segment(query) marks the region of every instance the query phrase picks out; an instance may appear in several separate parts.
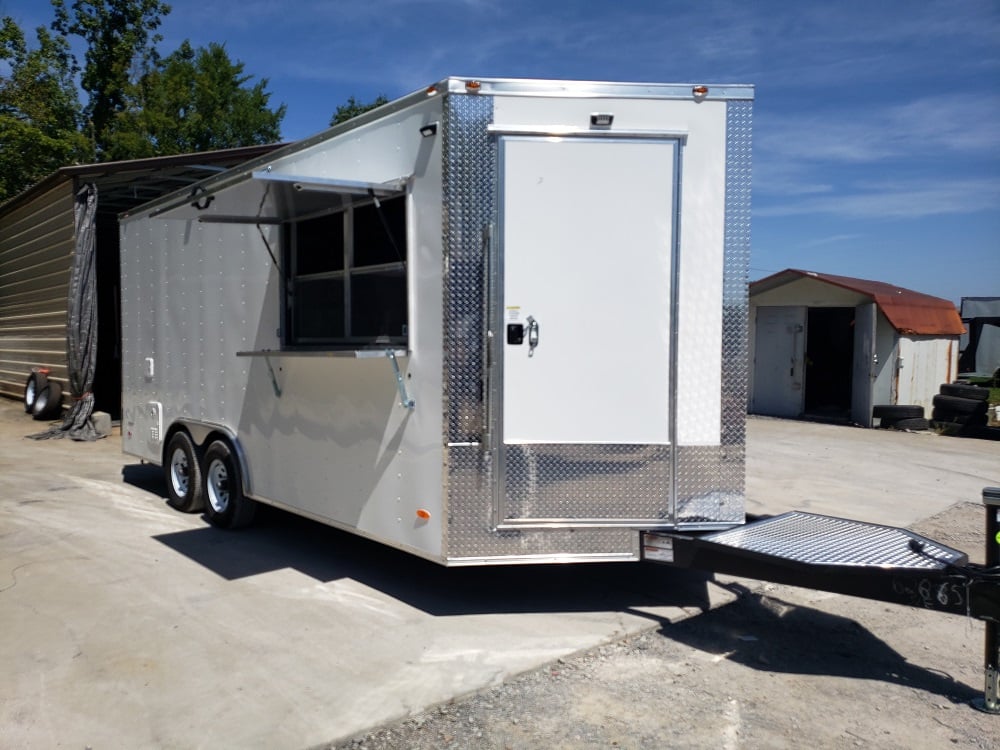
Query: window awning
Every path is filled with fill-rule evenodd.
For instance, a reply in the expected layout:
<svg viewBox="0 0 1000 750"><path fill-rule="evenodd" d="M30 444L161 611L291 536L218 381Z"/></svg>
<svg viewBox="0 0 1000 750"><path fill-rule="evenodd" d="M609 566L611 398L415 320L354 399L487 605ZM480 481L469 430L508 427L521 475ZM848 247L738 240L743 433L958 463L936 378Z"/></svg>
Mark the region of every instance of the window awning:
<svg viewBox="0 0 1000 750"><path fill-rule="evenodd" d="M210 182L195 184L186 195L180 194L151 213L151 217L213 223L259 224L276 224L325 211L336 210L370 198L388 198L403 195L410 178L406 176L383 182L370 182L284 174L263 170L250 173L248 178L235 183L222 183L215 187Z"/></svg>

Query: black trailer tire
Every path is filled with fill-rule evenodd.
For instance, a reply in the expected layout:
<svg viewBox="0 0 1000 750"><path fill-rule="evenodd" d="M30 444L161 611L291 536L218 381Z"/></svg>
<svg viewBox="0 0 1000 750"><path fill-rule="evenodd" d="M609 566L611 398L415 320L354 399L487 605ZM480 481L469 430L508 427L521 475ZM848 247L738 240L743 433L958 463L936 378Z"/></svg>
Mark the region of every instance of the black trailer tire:
<svg viewBox="0 0 1000 750"><path fill-rule="evenodd" d="M195 512L203 509L205 499L200 452L187 432L181 430L173 434L168 443L163 464L168 494L168 504L182 512Z"/></svg>
<svg viewBox="0 0 1000 750"><path fill-rule="evenodd" d="M956 396L942 395L934 395L933 400L934 408L958 414L985 414L987 410L988 406L987 402L974 399L970 399Z"/></svg>
<svg viewBox="0 0 1000 750"><path fill-rule="evenodd" d="M912 430L919 431L928 429L930 425L928 419L921 417L909 418L894 421L887 426L892 429L905 430Z"/></svg>
<svg viewBox="0 0 1000 750"><path fill-rule="evenodd" d="M989 397L989 389L975 385L957 383L953 384L942 384L940 387L940 394L974 400L983 401L987 401Z"/></svg>
<svg viewBox="0 0 1000 750"><path fill-rule="evenodd" d="M58 382L54 381L48 381L44 387L39 390L33 404L32 411L33 418L37 420L50 420L58 417L62 409L62 389Z"/></svg>
<svg viewBox="0 0 1000 750"><path fill-rule="evenodd" d="M36 370L31 372L28 377L25 385L24 394L24 404L25 412L29 414L33 413L34 405L39 392L44 388L47 383L47 374Z"/></svg>
<svg viewBox="0 0 1000 750"><path fill-rule="evenodd" d="M203 459L204 497L204 509L207 519L215 526L227 529L234 529L246 526L252 522L256 509L256 503L244 495L243 490L242 477L238 461L226 440L219 439L211 443L206 450Z"/></svg>
<svg viewBox="0 0 1000 750"><path fill-rule="evenodd" d="M920 417L924 416L924 410L922 406L918 405L874 405L872 413L873 417L884 419L888 419L895 420Z"/></svg>

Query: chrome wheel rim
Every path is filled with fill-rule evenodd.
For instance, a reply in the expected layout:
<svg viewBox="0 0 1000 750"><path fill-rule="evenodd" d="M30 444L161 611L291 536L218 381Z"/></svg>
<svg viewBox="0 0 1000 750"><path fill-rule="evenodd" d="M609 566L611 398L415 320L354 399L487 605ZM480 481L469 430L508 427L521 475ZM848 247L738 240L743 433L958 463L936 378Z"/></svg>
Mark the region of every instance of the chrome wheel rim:
<svg viewBox="0 0 1000 750"><path fill-rule="evenodd" d="M208 472L208 499L213 510L218 513L224 513L228 507L230 496L228 471L224 462L217 460L211 463Z"/></svg>
<svg viewBox="0 0 1000 750"><path fill-rule="evenodd" d="M190 484L190 465L186 453L182 450L178 449L173 453L170 466L170 478L173 489L177 496L182 497L186 496L189 490Z"/></svg>

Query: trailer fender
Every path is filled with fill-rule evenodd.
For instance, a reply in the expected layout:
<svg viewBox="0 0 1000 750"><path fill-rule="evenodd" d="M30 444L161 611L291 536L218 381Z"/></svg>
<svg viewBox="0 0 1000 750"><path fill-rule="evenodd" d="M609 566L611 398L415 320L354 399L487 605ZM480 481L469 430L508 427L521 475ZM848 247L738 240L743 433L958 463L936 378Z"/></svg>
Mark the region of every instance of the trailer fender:
<svg viewBox="0 0 1000 750"><path fill-rule="evenodd" d="M203 450L214 440L221 438L228 442L239 465L240 473L244 495L249 498L253 498L253 491L252 474L245 450L234 431L227 426L188 419L180 419L171 425L164 446L168 444L174 432L180 429L186 430L199 448Z"/></svg>

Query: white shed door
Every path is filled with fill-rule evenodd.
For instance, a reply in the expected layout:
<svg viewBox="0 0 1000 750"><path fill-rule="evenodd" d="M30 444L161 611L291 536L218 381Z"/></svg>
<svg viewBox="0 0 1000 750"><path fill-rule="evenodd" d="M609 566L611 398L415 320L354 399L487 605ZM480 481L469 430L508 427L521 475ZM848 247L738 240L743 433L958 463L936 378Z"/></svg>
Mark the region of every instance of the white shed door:
<svg viewBox="0 0 1000 750"><path fill-rule="evenodd" d="M502 438L505 444L665 444L669 442L671 292L676 142L608 139L506 137L501 139L502 183L501 261L502 369Z"/></svg>
<svg viewBox="0 0 1000 750"><path fill-rule="evenodd" d="M802 414L804 402L804 351L806 316L806 308L798 306L761 306L756 309L754 349L753 413L781 417L797 417Z"/></svg>
<svg viewBox="0 0 1000 750"><path fill-rule="evenodd" d="M872 417L874 382L877 371L876 338L877 308L875 303L865 303L855 307L855 330L852 387L852 396L851 417L854 422L865 427L871 427L873 422Z"/></svg>

